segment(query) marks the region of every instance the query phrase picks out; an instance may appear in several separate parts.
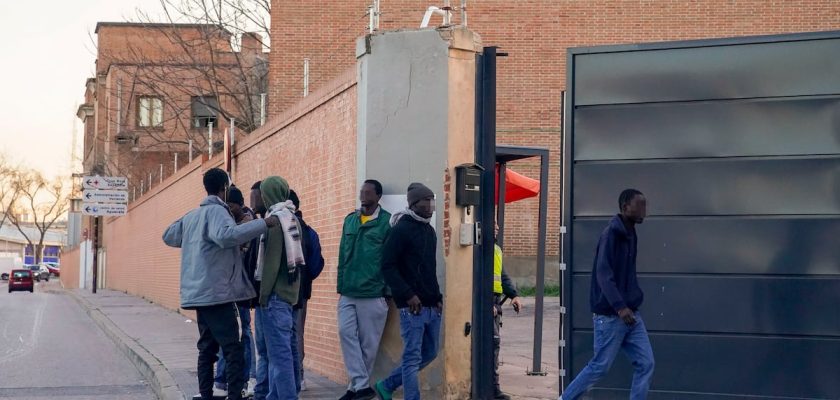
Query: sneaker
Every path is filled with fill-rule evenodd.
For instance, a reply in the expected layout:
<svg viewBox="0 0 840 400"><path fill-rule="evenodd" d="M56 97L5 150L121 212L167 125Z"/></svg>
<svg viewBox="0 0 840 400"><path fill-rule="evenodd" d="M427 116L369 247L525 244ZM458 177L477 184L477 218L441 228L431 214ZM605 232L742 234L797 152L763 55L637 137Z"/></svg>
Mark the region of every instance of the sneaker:
<svg viewBox="0 0 840 400"><path fill-rule="evenodd" d="M226 390L221 389L217 387L214 387L213 392L213 396L214 398L219 397L226 398L228 395L228 391Z"/></svg>
<svg viewBox="0 0 840 400"><path fill-rule="evenodd" d="M305 380L301 380L301 391L306 391L307 389L306 385L306 381Z"/></svg>
<svg viewBox="0 0 840 400"><path fill-rule="evenodd" d="M373 389L369 387L356 392L355 396L351 399L356 400L371 400L375 398L377 396L376 393Z"/></svg>
<svg viewBox="0 0 840 400"><path fill-rule="evenodd" d="M256 379L251 378L248 382L246 387L244 390L244 396L249 397L250 397L254 396L256 383Z"/></svg>
<svg viewBox="0 0 840 400"><path fill-rule="evenodd" d="M374 386L376 393L380 399L381 400L392 400L392 392L387 390L384 385L382 381L378 381Z"/></svg>
<svg viewBox="0 0 840 400"><path fill-rule="evenodd" d="M340 400L352 400L355 395L355 392L348 390L343 396L338 399Z"/></svg>
<svg viewBox="0 0 840 400"><path fill-rule="evenodd" d="M496 400L511 400L512 398L507 394L503 392L499 391L495 393L493 399Z"/></svg>

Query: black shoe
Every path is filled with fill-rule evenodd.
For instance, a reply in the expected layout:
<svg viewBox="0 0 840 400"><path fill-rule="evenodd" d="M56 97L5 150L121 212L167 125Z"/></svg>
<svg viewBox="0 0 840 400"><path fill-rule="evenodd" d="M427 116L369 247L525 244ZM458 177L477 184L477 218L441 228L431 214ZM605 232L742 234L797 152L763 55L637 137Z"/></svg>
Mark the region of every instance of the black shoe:
<svg viewBox="0 0 840 400"><path fill-rule="evenodd" d="M376 393L373 389L369 387L359 391L355 393L355 396L351 399L354 400L371 400L375 398L376 397Z"/></svg>
<svg viewBox="0 0 840 400"><path fill-rule="evenodd" d="M494 394L494 400L511 400L512 398L507 394L500 391L499 391Z"/></svg>
<svg viewBox="0 0 840 400"><path fill-rule="evenodd" d="M341 400L352 400L354 397L356 393L350 390L348 390L343 396L338 399Z"/></svg>

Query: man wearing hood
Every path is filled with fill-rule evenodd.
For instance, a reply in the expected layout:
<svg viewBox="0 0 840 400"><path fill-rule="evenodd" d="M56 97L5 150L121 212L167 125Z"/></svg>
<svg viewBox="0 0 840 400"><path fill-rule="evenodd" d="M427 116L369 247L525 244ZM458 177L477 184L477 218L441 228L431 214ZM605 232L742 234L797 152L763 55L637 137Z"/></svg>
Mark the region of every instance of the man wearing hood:
<svg viewBox="0 0 840 400"><path fill-rule="evenodd" d="M407 190L408 209L395 214L391 219L392 228L384 246L382 268L385 279L391 290L396 304L400 311L400 330L404 345L401 363L386 379L377 383L374 388L381 399L390 400L394 391L403 385L405 400L420 400L418 373L436 358L439 349L442 297L437 279L436 250L437 238L434 230L430 224L434 210L434 192L421 183L412 183Z"/></svg>
<svg viewBox="0 0 840 400"><path fill-rule="evenodd" d="M260 186L260 193L269 217L278 216L281 224L268 229L255 276L260 282L259 300L261 317L256 320L262 325L257 327L265 341L268 363L268 399L277 400L295 400L300 389L300 377L295 374L294 362L298 347L293 343L294 333L293 308L298 300L300 285L300 271L304 266L300 223L294 215L294 205L289 199L289 185L282 177L272 176L263 180Z"/></svg>
<svg viewBox="0 0 840 400"><path fill-rule="evenodd" d="M244 350L240 331L239 312L236 303L249 300L256 295L243 266L239 247L280 223L277 217L247 222L237 225L224 199L230 185L230 179L226 172L218 168L212 168L203 175L203 182L207 195L200 205L169 226L163 234L163 240L168 246L181 248L181 262L180 291L182 308L195 310L197 323L200 335L197 345L199 351L197 369L199 388L202 399L209 400L213 398L213 365L220 347L225 354L227 366L226 370L229 399L236 400L240 399L245 380L243 373L244 363Z"/></svg>

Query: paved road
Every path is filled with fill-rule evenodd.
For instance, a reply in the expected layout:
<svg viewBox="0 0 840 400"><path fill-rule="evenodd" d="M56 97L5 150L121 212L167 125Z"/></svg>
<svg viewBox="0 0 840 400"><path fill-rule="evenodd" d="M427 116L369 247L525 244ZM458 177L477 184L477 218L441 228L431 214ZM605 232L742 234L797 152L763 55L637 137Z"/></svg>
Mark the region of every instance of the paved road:
<svg viewBox="0 0 840 400"><path fill-rule="evenodd" d="M105 336L74 300L66 295L48 292L48 288L57 287L58 283L52 280L48 283L36 283L35 293L23 292L7 293L7 282L0 283L0 398L76 400L89 399L130 400L147 400L156 398L133 365L116 348L111 340Z"/></svg>

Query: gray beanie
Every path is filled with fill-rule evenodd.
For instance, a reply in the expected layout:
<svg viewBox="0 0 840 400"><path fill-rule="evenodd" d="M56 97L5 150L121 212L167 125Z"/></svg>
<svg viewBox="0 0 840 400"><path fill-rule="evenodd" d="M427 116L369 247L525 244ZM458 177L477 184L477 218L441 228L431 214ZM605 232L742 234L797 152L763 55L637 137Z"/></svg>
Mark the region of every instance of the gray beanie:
<svg viewBox="0 0 840 400"><path fill-rule="evenodd" d="M407 199L409 207L413 206L413 205L422 200L430 197L434 197L433 191L421 183L414 182L410 184L407 190Z"/></svg>

